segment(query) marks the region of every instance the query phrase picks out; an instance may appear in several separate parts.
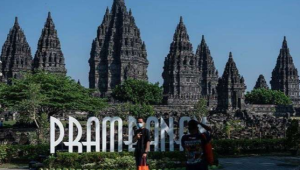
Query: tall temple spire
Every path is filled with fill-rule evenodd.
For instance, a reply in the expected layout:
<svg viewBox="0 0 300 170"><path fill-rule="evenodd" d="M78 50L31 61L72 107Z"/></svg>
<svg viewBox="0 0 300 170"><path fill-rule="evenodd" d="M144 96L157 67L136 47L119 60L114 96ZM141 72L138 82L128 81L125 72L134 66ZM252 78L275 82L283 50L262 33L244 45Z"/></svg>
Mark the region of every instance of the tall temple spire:
<svg viewBox="0 0 300 170"><path fill-rule="evenodd" d="M283 50L284 49L288 48L286 37L285 35L284 38L282 45Z"/></svg>
<svg viewBox="0 0 300 170"><path fill-rule="evenodd" d="M225 69L223 75L224 77L224 74L235 74L239 75L238 70L236 66L236 62L235 64L233 57L232 52L230 52L229 55L228 61L227 61Z"/></svg>
<svg viewBox="0 0 300 170"><path fill-rule="evenodd" d="M292 99L294 105L298 105L300 104L299 93L299 80L298 71L293 62L293 59L290 53L287 43L286 37L284 35L284 38L277 61L275 68L273 69L271 81L270 82L272 91L273 90L279 90L283 92Z"/></svg>
<svg viewBox="0 0 300 170"><path fill-rule="evenodd" d="M239 109L243 109L245 104L244 101L244 93L246 89L246 84L245 86L244 78L240 75L233 58L231 51L229 54L229 58L226 64L223 75L219 79L217 87L218 95L218 109L224 111L231 111Z"/></svg>
<svg viewBox="0 0 300 170"><path fill-rule="evenodd" d="M44 27L50 30L55 30L56 32L55 27L55 25L51 16L51 12L48 12L47 20L46 21Z"/></svg>
<svg viewBox="0 0 300 170"><path fill-rule="evenodd" d="M14 27L19 27L18 17L15 17Z"/></svg>
<svg viewBox="0 0 300 170"><path fill-rule="evenodd" d="M231 58L234 58L232 56L232 52L229 53L229 58L233 59Z"/></svg>
<svg viewBox="0 0 300 170"><path fill-rule="evenodd" d="M89 87L92 88L99 89L101 96L110 96L110 94L115 87L125 80L129 78L144 80L148 80L147 73L147 68L149 63L147 59L147 54L145 45L141 39L139 28L136 25L131 11L127 11L124 0L114 0L112 7L110 11L107 9L101 25L98 27L96 39L93 42L89 62L90 67L89 78Z"/></svg>
<svg viewBox="0 0 300 170"><path fill-rule="evenodd" d="M202 35L202 39L200 44L198 46L196 53L196 57L199 61L199 68L201 75L200 79L201 85L201 95L207 99L209 107L210 106L216 106L217 102L217 92L216 88L218 81L218 73L215 67L213 58L212 57L208 46L205 41L204 35Z"/></svg>
<svg viewBox="0 0 300 170"><path fill-rule="evenodd" d="M48 19L52 19L51 16L51 12L49 10L48 15Z"/></svg>
<svg viewBox="0 0 300 170"><path fill-rule="evenodd" d="M2 62L2 70L3 76L2 81L7 83L10 84L11 82L11 78L21 78L23 73L21 72L30 72L31 70L31 60L32 62L31 50L27 41L24 33L19 24L18 19L16 16L13 28L10 31L4 44L2 48L2 52L0 58Z"/></svg>
<svg viewBox="0 0 300 170"><path fill-rule="evenodd" d="M269 88L263 75L262 74L260 75L259 76L256 82L254 89L264 88L265 89L269 89Z"/></svg>
<svg viewBox="0 0 300 170"><path fill-rule="evenodd" d="M109 15L109 7L107 7L106 10L106 14Z"/></svg>
<svg viewBox="0 0 300 170"><path fill-rule="evenodd" d="M180 23L183 24L183 18L184 17L180 16Z"/></svg>
<svg viewBox="0 0 300 170"><path fill-rule="evenodd" d="M131 17L132 13L132 10L130 8L129 10L129 14Z"/></svg>
<svg viewBox="0 0 300 170"><path fill-rule="evenodd" d="M120 12L122 13L126 13L128 14L126 7L125 2L124 0L114 0L112 7L112 14L115 14Z"/></svg>
<svg viewBox="0 0 300 170"><path fill-rule="evenodd" d="M200 82L200 73L198 67L198 61L194 54L193 55L192 45L189 40L189 37L185 26L181 17L173 37L173 41L170 46L170 51L168 55L165 59L163 71L162 76L164 80L163 86L164 90L164 103L167 104L195 104L200 98L200 89L201 91Z"/></svg>
<svg viewBox="0 0 300 170"><path fill-rule="evenodd" d="M202 36L201 45L204 46L206 45L205 38L203 34Z"/></svg>
<svg viewBox="0 0 300 170"><path fill-rule="evenodd" d="M189 35L187 34L187 30L185 24L183 23L183 19L181 15L179 23L177 26L173 39L173 41L179 42L183 41L181 42L189 42Z"/></svg>
<svg viewBox="0 0 300 170"><path fill-rule="evenodd" d="M52 19L51 14L52 13L48 12L48 16L43 29L42 32L41 36L38 42L38 45L36 53L34 58L33 65L33 69L34 71L41 70L53 73L66 75L65 62L65 61L61 48L60 41L57 34L57 30L55 29L55 25Z"/></svg>

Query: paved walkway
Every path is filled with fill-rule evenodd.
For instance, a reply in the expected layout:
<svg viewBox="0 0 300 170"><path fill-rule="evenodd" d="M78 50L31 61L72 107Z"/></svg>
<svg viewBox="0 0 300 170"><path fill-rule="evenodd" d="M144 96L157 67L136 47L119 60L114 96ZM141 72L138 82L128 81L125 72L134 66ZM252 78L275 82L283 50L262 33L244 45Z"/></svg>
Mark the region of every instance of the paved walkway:
<svg viewBox="0 0 300 170"><path fill-rule="evenodd" d="M262 156L258 156L256 157L252 157L232 158L220 158L220 164L224 167L223 170L300 170L300 157L285 157L267 156L261 157Z"/></svg>

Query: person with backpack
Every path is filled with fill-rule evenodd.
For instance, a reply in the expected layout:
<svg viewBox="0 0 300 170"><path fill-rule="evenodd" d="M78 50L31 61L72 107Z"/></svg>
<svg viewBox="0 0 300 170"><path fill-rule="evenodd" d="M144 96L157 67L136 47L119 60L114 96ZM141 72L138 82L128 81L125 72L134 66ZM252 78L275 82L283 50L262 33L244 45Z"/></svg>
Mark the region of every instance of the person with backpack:
<svg viewBox="0 0 300 170"><path fill-rule="evenodd" d="M187 159L186 166L186 170L208 170L208 165L213 163L212 162L212 150L210 142L211 141L211 137L210 132L211 132L211 128L203 124L198 122L195 120L190 120L188 123L188 129L190 134L184 135L181 140L181 144L184 149L185 155ZM199 133L198 125L200 125L207 131L203 133Z"/></svg>

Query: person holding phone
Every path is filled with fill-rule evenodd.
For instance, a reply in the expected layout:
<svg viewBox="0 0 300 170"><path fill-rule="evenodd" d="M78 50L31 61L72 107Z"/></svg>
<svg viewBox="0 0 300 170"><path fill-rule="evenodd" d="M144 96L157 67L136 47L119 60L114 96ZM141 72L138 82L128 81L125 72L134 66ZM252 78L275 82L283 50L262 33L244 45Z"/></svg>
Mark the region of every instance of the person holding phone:
<svg viewBox="0 0 300 170"><path fill-rule="evenodd" d="M149 130L145 128L145 124L143 118L140 117L136 120L138 121L137 128L139 129L135 130L135 134L133 140L135 142L137 142L135 150L135 155L137 170L139 165L140 166L143 159L146 162L147 155L150 150L150 134Z"/></svg>

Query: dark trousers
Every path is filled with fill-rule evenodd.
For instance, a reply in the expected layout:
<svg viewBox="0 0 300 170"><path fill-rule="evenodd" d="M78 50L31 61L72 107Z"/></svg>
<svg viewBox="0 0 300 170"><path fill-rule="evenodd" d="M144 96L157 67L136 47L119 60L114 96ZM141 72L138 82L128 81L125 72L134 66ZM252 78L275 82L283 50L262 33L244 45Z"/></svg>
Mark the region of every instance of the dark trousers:
<svg viewBox="0 0 300 170"><path fill-rule="evenodd" d="M142 155L135 155L136 164L137 168L139 166L141 166L142 160L142 158L143 160ZM147 157L145 160L146 162L144 163L147 163Z"/></svg>

